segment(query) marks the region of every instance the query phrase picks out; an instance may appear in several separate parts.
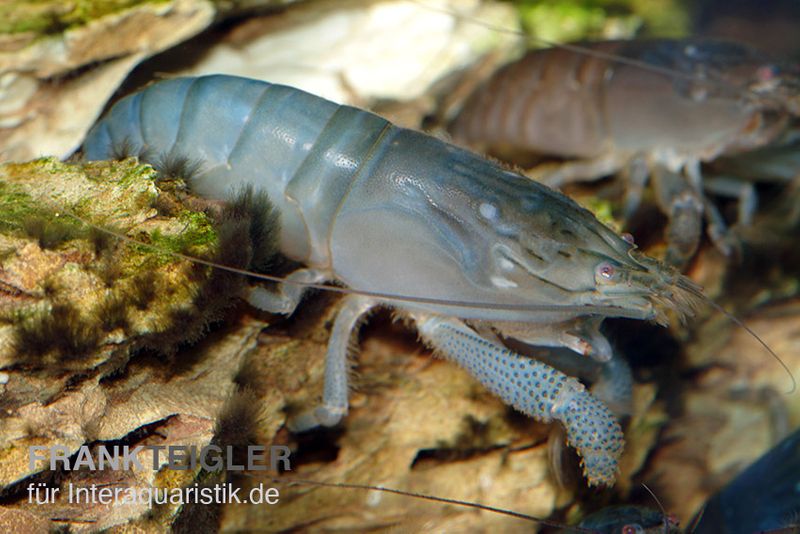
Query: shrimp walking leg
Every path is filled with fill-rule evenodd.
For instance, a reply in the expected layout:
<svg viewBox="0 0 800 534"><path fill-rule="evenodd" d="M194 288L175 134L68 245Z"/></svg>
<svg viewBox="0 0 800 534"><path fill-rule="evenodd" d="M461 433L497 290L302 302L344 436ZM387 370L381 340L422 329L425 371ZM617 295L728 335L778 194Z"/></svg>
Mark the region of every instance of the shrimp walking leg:
<svg viewBox="0 0 800 534"><path fill-rule="evenodd" d="M560 188L567 184L579 182L592 182L604 176L608 176L617 172L624 165L624 160L614 154L610 154L586 161L574 161L561 164L555 169L547 165L527 171L526 175L553 188Z"/></svg>
<svg viewBox="0 0 800 534"><path fill-rule="evenodd" d="M260 286L254 286L249 289L245 297L249 304L259 309L272 313L291 315L308 289L307 283L319 283L325 281L328 277L323 272L313 269L304 268L293 272L288 275L285 282L279 285L277 292L270 291Z"/></svg>
<svg viewBox="0 0 800 534"><path fill-rule="evenodd" d="M335 319L327 350L325 366L323 402L320 406L301 413L290 422L290 428L294 431L304 431L320 426L334 426L348 413L348 380L349 366L347 360L351 336L364 314L377 304L374 300L352 295L345 298L342 306Z"/></svg>
<svg viewBox="0 0 800 534"><path fill-rule="evenodd" d="M633 376L630 367L625 359L616 354L606 362L599 362L578 357L568 351L538 352L536 358L571 376L575 376L593 381L590 391L597 399L610 409L617 418L631 415L633 411ZM556 480L561 487L568 483L561 476L569 470L566 460L566 433L562 426L554 426L548 436L548 457Z"/></svg>
<svg viewBox="0 0 800 534"><path fill-rule="evenodd" d="M579 318L563 322L551 324L537 324L533 329L528 323L502 323L495 326L501 333L530 345L550 347L563 347L583 356L591 357L594 361L605 362L613 357L611 345L599 329L602 322L602 317L591 317L585 318Z"/></svg>
<svg viewBox="0 0 800 534"><path fill-rule="evenodd" d="M657 203L662 212L668 217L669 221L666 233L668 248L666 256L666 262L680 268L684 267L694 255L699 245L701 234L704 206L703 202L684 176L659 165L653 169L652 176Z"/></svg>
<svg viewBox="0 0 800 534"><path fill-rule="evenodd" d="M602 401L605 405L609 407L615 415L619 417L631 415L633 410L633 375L630 367L623 357L615 356L603 364L598 377L591 389L592 394Z"/></svg>
<svg viewBox="0 0 800 534"><path fill-rule="evenodd" d="M623 217L626 221L630 221L636 211L640 206L644 191L650 176L649 166L645 158L641 157L634 157L623 169L626 184L625 189L623 205Z"/></svg>
<svg viewBox="0 0 800 534"><path fill-rule="evenodd" d="M574 341L575 343L565 343L564 346L571 349L576 352L589 356L598 361L606 362L612 359L613 354L611 345L599 329L603 319L599 317L590 317L576 320L573 327L565 329L564 336L568 341Z"/></svg>
<svg viewBox="0 0 800 534"><path fill-rule="evenodd" d="M590 391L619 418L632 414L633 377L631 369L626 359L615 353L606 361L600 361L579 356L572 351L560 349L550 350L533 350L523 353L568 375L592 383Z"/></svg>
<svg viewBox="0 0 800 534"><path fill-rule="evenodd" d="M739 244L735 237L730 233L719 209L706 197L702 193L702 189L703 179L700 173L700 166L699 162L693 162L685 166L686 174L696 193L698 200L702 202L703 207L707 224L707 234L713 243L724 255L729 256L733 255Z"/></svg>
<svg viewBox="0 0 800 534"><path fill-rule="evenodd" d="M581 456L585 475L592 486L613 484L624 442L621 429L611 412L576 380L545 364L522 356L482 338L458 319L419 315L415 317L421 337L444 356L465 368L486 387L516 409L543 422L549 422L555 419L561 421L566 429L568 441Z"/></svg>
<svg viewBox="0 0 800 534"><path fill-rule="evenodd" d="M721 176L706 178L704 182L704 189L709 192L715 194L730 197L736 199L738 203L737 224L746 226L751 225L758 203L754 184L735 177Z"/></svg>

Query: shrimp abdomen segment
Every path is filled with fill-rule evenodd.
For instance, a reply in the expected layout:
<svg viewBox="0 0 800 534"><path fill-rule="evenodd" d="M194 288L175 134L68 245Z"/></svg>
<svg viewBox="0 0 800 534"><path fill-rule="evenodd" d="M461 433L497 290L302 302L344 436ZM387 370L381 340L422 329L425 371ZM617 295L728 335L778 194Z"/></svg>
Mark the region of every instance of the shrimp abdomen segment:
<svg viewBox="0 0 800 534"><path fill-rule="evenodd" d="M390 123L376 115L347 106L340 106L314 141L314 149L305 159L287 185L285 192L286 198L300 208L307 226L311 245L309 258L305 261L313 265L330 267L330 245L332 229L342 203L359 174L368 174L376 151L389 131L394 128Z"/></svg>
<svg viewBox="0 0 800 534"><path fill-rule="evenodd" d="M266 192L281 214L281 250L290 258L323 268L329 264L327 241L332 218L354 175L388 123L375 115L331 102L292 88L249 79L226 76L208 76L163 81L119 102L87 136L83 151L88 160L108 159L123 148L131 155L138 155L144 162L157 163L165 158L184 159L199 167L190 180L193 191L208 198L223 199L245 186L250 185Z"/></svg>
<svg viewBox="0 0 800 534"><path fill-rule="evenodd" d="M608 60L579 54L566 50L553 50L548 53L531 53L499 70L486 84L472 95L461 113L448 128L458 141L474 145L484 145L488 148L523 146L540 153L556 153L578 157L596 157L608 148L608 118L603 112L604 87L607 83L606 72L610 68ZM611 43L604 48L618 47L618 43Z"/></svg>

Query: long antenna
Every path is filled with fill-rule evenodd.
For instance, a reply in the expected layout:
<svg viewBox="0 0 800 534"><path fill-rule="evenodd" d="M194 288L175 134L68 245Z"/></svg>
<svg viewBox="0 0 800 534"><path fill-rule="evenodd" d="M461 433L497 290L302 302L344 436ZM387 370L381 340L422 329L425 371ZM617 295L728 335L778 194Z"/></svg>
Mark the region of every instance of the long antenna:
<svg viewBox="0 0 800 534"><path fill-rule="evenodd" d="M670 518L666 511L661 502L656 495L646 484L642 482L641 484L654 500L656 503L662 515L664 528L664 534L669 534Z"/></svg>
<svg viewBox="0 0 800 534"><path fill-rule="evenodd" d="M760 345L777 361L790 377L792 383L790 388L785 394L791 394L795 392L797 388L797 382L792 372L788 366L771 348L764 340L743 321L731 313L726 310L720 305L702 293L702 291L693 285L679 283L679 287L693 294L704 301L715 310L722 314L733 323L741 328L754 338L755 338Z"/></svg>
<svg viewBox="0 0 800 534"><path fill-rule="evenodd" d="M354 294L381 300L464 308L517 311L578 312L576 313L608 315L611 309L614 317L640 318L638 314L617 306L576 305L508 304L486 303L387 293L364 290L321 283L293 280L289 280L280 276L264 274L226 265L175 251L166 250L159 246L132 238L121 233L95 224L67 209L62 209L61 213L72 218L89 227L117 238L128 243L162 253L166 253L181 259L255 279L265 281L291 284L343 294Z"/></svg>
<svg viewBox="0 0 800 534"><path fill-rule="evenodd" d="M442 503L455 505L494 513L558 528L572 530L576 532L584 532L593 533L596 531L579 527L566 526L523 513L470 501L449 498L380 486L352 483L326 482L305 479L289 478L271 478L272 482L278 484L298 485L376 491Z"/></svg>
<svg viewBox="0 0 800 534"><path fill-rule="evenodd" d="M368 291L322 283L288 280L283 277L252 272L248 270L234 267L174 251L168 251L156 245L140 241L113 230L94 224L69 210L61 209L62 213L98 231L115 237L125 242L159 252L171 254L175 257L225 271L264 281L293 284L343 294L355 294L380 300L463 308L511 311L541 311L561 313L572 312L580 314L610 316L610 310L614 317L640 318L637 314L624 308L612 306L580 305L504 304L454 300ZM700 289L684 282L678 286L700 298L756 339L782 367L790 377L792 385L787 394L795 393L798 383L789 367L748 325L702 293Z"/></svg>

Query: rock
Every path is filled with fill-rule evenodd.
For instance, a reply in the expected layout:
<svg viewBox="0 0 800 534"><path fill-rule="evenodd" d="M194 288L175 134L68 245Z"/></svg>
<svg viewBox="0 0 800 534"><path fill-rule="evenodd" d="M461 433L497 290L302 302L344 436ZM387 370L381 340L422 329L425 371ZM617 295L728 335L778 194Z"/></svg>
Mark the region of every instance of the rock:
<svg viewBox="0 0 800 534"><path fill-rule="evenodd" d="M668 511L677 515L684 524L699 510L703 502L800 424L800 403L796 394L785 394L791 386L791 379L786 372L750 334L726 321L714 320L705 323L697 340L715 339L719 342L709 346L696 340L688 346L688 364L695 379L685 382L681 396L682 413L669 422L659 445L652 457L645 478L652 486ZM763 308L744 317L747 323L781 358L795 377L800 377L800 335L800 303L796 300Z"/></svg>
<svg viewBox="0 0 800 534"><path fill-rule="evenodd" d="M235 26L213 45L198 43L202 50L199 61L189 67L178 71L182 76L219 73L243 76L289 85L338 102L365 106L375 99L413 100L425 94L433 83L445 74L469 64L493 48L514 45L518 40L516 15L511 7L493 2L443 0L422 4L405 0L393 0L375 3L330 1L300 5L279 15L252 18ZM509 28L508 32L497 32L498 27Z"/></svg>
<svg viewBox="0 0 800 534"><path fill-rule="evenodd" d="M2 258L0 262L0 363L4 385L0 395L0 489L6 495L1 513L13 520L33 514L31 525L56 519L76 532L94 531L127 522L152 511L147 502L69 502L69 487L112 487L122 489L180 488L192 482L198 473L164 468L164 459L155 470L53 470L48 462L31 462L31 446L60 447L68 457L83 447L95 448L98 444L207 446L213 439L220 411L237 388L234 379L265 323L255 319L232 321L227 329L208 338L200 345L175 355L177 345L197 341L211 320L221 320L220 310L234 301L237 293L225 294L222 288L241 289L235 284L221 285L220 274L169 254L170 249L205 257L215 251L218 239L207 215L174 206L181 195L156 188L154 169L129 160L117 163L63 164L51 158L28 163L0 165L0 189ZM27 488L38 481L61 489L62 498L43 504L31 502ZM158 247L155 251L142 244L126 243L84 226L81 221L90 221ZM173 195L172 215L159 213L159 201ZM160 509L166 524L179 506ZM139 453L143 465L152 465L152 451Z"/></svg>

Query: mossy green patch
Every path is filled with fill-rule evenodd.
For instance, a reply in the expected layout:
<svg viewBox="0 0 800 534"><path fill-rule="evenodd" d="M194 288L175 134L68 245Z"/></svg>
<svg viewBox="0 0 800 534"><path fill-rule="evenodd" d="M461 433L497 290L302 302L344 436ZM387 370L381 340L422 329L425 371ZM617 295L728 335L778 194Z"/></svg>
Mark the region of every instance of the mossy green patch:
<svg viewBox="0 0 800 534"><path fill-rule="evenodd" d="M66 242L76 239L83 239L87 237L88 233L87 228L76 220L70 217L62 217L52 213L29 215L22 220L22 230L24 234L37 240L40 248L54 249Z"/></svg>
<svg viewBox="0 0 800 534"><path fill-rule="evenodd" d="M239 277L224 276L206 267L199 268L176 253L205 258L216 258L218 233L210 217L181 204L186 195L158 189L155 170L132 159L119 162L95 162L71 165L48 157L34 162L0 165L0 233L15 234L15 248L8 260L38 265L24 284L43 299L35 305L19 304L12 309L13 345L21 361L37 366L58 368L95 365L98 361L92 358L112 334L141 339L144 347L171 355L180 345L198 340L206 332L209 321L219 319L238 290ZM169 200L175 207L168 216L159 215L152 202L160 197ZM35 239L44 251L22 245ZM70 306L80 294L81 309ZM115 237L103 229L113 229ZM125 236L140 242L132 244ZM21 250L28 251L17 259Z"/></svg>
<svg viewBox="0 0 800 534"><path fill-rule="evenodd" d="M561 43L587 39L599 39L606 37L612 26L616 34L632 34L642 22L641 18L626 8L626 2L597 0L525 0L518 3L520 18L523 30L533 37L533 46L541 46L541 41Z"/></svg>
<svg viewBox="0 0 800 534"><path fill-rule="evenodd" d="M691 3L679 0L628 0L633 9L644 21L644 27L646 35L665 38L670 37L675 38L690 35L692 22L689 10Z"/></svg>
<svg viewBox="0 0 800 534"><path fill-rule="evenodd" d="M126 202L118 208L129 212L143 211L153 207L158 197L158 190L154 187L158 180L158 172L149 165L140 163L136 158L129 158L120 162L89 162L82 165L86 179L93 183L101 185L113 184L121 191L126 191ZM76 211L88 215L94 210L91 205L93 198L87 198L75 207Z"/></svg>
<svg viewBox="0 0 800 534"><path fill-rule="evenodd" d="M21 187L4 181L0 181L0 231L15 231L22 228L22 221L28 217L38 215L41 211L29 194L24 191Z"/></svg>
<svg viewBox="0 0 800 534"><path fill-rule="evenodd" d="M36 239L42 248L54 248L67 241L74 239L86 238L87 234L86 228L77 221L71 218L62 216L40 205L20 186L6 182L0 180L0 232L7 232Z"/></svg>
<svg viewBox="0 0 800 534"><path fill-rule="evenodd" d="M89 221L104 223L110 217L127 217L150 209L158 193L154 186L156 173L148 166L139 164L134 160L116 165L105 163L78 165L63 163L54 158L42 158L31 162L7 164L2 167L3 178L0 178L0 232L8 232L37 239L42 248L54 248L63 242L75 239L85 239L91 236L90 229L68 214L71 212Z"/></svg>
<svg viewBox="0 0 800 534"><path fill-rule="evenodd" d="M126 188L138 181L147 180L154 182L158 179L158 172L151 166L147 164L141 163L135 158L128 158L122 161L116 162L112 165L107 162L88 162L82 165L88 179L92 181L105 183L111 181L122 187Z"/></svg>
<svg viewBox="0 0 800 534"><path fill-rule="evenodd" d="M587 39L620 38L633 35L641 26L646 34L664 37L677 37L684 36L689 32L690 18L685 4L679 0L521 0L516 2L524 31L535 39L559 43ZM539 41L533 45L541 45Z"/></svg>
<svg viewBox="0 0 800 534"><path fill-rule="evenodd" d="M212 250L217 240L217 236L210 220L204 213L192 212L187 210L180 213L176 218L185 225L179 233L165 233L159 230L155 230L149 234L149 247L137 246L140 250L160 259L159 263L167 263L175 261L174 253L193 255L205 255Z"/></svg>
<svg viewBox="0 0 800 534"><path fill-rule="evenodd" d="M119 12L143 3L163 3L170 0L75 0L68 2L62 2L50 0L12 0L0 4L0 33L7 34L30 32L41 35L52 35L60 33L68 29L84 25L91 21L113 13Z"/></svg>
<svg viewBox="0 0 800 534"><path fill-rule="evenodd" d="M593 213L597 219L617 232L622 232L622 223L614 217L614 206L612 202L594 197L589 197L580 201L585 205L585 207Z"/></svg>

